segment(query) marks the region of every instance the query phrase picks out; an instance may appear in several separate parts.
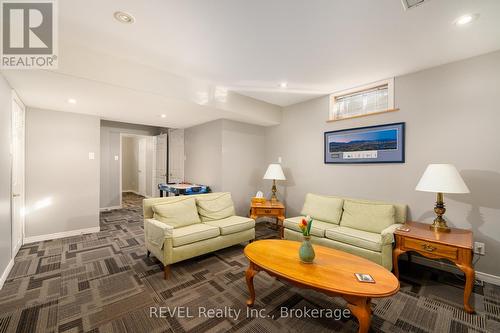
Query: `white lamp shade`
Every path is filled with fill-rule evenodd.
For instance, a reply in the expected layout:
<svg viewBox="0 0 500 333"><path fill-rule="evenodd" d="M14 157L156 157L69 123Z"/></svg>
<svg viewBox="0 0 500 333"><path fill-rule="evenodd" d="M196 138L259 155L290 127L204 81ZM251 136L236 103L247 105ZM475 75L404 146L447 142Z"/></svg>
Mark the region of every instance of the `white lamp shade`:
<svg viewBox="0 0 500 333"><path fill-rule="evenodd" d="M470 192L455 166L450 164L430 164L426 169L415 189L418 191L422 191L439 193L468 193Z"/></svg>
<svg viewBox="0 0 500 333"><path fill-rule="evenodd" d="M286 180L286 178L284 174L280 164L270 164L268 167L263 179L276 180Z"/></svg>

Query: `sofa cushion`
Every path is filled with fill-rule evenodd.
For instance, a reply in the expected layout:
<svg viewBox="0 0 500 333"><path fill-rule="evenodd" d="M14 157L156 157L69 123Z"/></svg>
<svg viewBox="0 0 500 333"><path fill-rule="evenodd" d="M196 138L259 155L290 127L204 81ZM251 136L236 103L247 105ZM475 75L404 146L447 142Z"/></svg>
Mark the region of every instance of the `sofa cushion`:
<svg viewBox="0 0 500 333"><path fill-rule="evenodd" d="M380 233L374 233L351 228L341 226L334 229L330 229L326 231L326 238L334 240L343 243L362 248L373 251L380 252L382 251L382 246L391 243L391 239L387 237L383 238Z"/></svg>
<svg viewBox="0 0 500 333"><path fill-rule="evenodd" d="M255 226L255 221L249 218L237 216L231 216L226 218L219 220L204 222L205 224L217 227L220 229L220 235L227 235L235 233L254 228Z"/></svg>
<svg viewBox="0 0 500 333"><path fill-rule="evenodd" d="M177 247L193 243L212 238L219 236L220 234L219 228L202 223L198 223L183 227L173 229L172 234L172 241L173 247Z"/></svg>
<svg viewBox="0 0 500 333"><path fill-rule="evenodd" d="M231 196L231 194L226 192L227 193L217 193L217 195L213 195L199 196L196 199L197 208L202 221L208 221L219 220L235 215L235 211L233 202Z"/></svg>
<svg viewBox="0 0 500 333"><path fill-rule="evenodd" d="M311 235L318 237L325 237L325 231L332 228L338 228L338 226L334 224L313 219L311 230ZM300 216L298 217L289 218L285 219L283 224L285 228L296 231L302 233L302 232L299 226L299 222L305 217Z"/></svg>
<svg viewBox="0 0 500 333"><path fill-rule="evenodd" d="M153 211L154 213L153 218L158 221L165 223L176 228L190 225L201 222L197 211L195 199L187 197L176 201L159 204L153 206Z"/></svg>
<svg viewBox="0 0 500 333"><path fill-rule="evenodd" d="M343 203L343 199L309 193L306 196L304 204L301 213L301 215L307 216L308 215L313 219L331 223L339 224L341 219Z"/></svg>
<svg viewBox="0 0 500 333"><path fill-rule="evenodd" d="M395 223L395 211L393 205L381 204L365 203L348 200L344 200L344 211L340 225L343 226L365 231L379 233L389 226Z"/></svg>

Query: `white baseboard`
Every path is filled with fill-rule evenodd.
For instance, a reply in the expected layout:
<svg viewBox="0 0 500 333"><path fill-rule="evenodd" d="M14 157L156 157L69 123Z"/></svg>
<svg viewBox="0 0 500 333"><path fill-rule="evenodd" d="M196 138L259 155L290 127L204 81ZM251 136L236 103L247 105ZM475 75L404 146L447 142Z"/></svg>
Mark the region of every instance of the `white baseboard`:
<svg viewBox="0 0 500 333"><path fill-rule="evenodd" d="M100 231L100 227L91 227L93 228L88 228L69 231L50 234L35 236L30 237L26 237L24 240L24 244L48 240L59 239L59 238L70 237L84 234L95 233Z"/></svg>
<svg viewBox="0 0 500 333"><path fill-rule="evenodd" d="M15 247L14 246L12 257L9 263L6 268L2 274L0 278L0 290L1 290L12 268L14 264L14 260L18 253L22 245L22 241L21 239Z"/></svg>
<svg viewBox="0 0 500 333"><path fill-rule="evenodd" d="M123 207L120 205L116 205L118 206L113 206L100 208L100 210L101 212L106 211L118 209L120 209Z"/></svg>
<svg viewBox="0 0 500 333"><path fill-rule="evenodd" d="M6 268L2 274L0 278L0 290L2 289L5 282L14 264L14 258L12 258Z"/></svg>
<svg viewBox="0 0 500 333"><path fill-rule="evenodd" d="M421 256L412 255L411 257L413 262L426 266L457 274L463 274L463 272L458 269L455 265L449 263L436 260L429 259ZM489 283L497 285L500 285L500 276L498 276L482 272L476 271L475 273L476 279ZM406 256L402 255L400 258L403 260L407 260Z"/></svg>
<svg viewBox="0 0 500 333"><path fill-rule="evenodd" d="M13 251L13 257L14 259L17 255L17 254L19 251L22 245L22 238L15 247Z"/></svg>

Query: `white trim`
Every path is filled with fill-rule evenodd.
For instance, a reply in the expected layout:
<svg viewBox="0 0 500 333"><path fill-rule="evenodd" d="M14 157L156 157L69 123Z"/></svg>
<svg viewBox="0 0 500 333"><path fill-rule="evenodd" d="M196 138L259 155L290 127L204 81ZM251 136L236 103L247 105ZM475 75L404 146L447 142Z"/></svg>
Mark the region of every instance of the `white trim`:
<svg viewBox="0 0 500 333"><path fill-rule="evenodd" d="M0 290L2 289L5 282L11 270L14 265L14 258L12 258L6 268L2 274L0 278Z"/></svg>
<svg viewBox="0 0 500 333"><path fill-rule="evenodd" d="M120 209L123 207L120 205L116 206L113 206L100 208L100 210L101 212L113 210Z"/></svg>
<svg viewBox="0 0 500 333"><path fill-rule="evenodd" d="M26 191L25 169L26 169L25 161L26 153L26 107L15 90L11 88L11 96L12 104L16 103L22 112L22 132L23 136L22 141L22 172L21 177L23 180L19 199L21 202L21 211L25 209ZM13 204L12 200L14 190L12 186L14 167L14 149L12 137L13 135L13 119L12 115L14 111L11 107L11 132L10 134L11 138L10 142L11 148L11 184L10 188L11 196L10 206L11 212L11 235L12 241L15 241L13 233ZM25 232L25 216L21 213L19 219L20 225L21 239L19 240L20 244L17 244L12 250L12 259L16 256L20 247L23 243Z"/></svg>
<svg viewBox="0 0 500 333"><path fill-rule="evenodd" d="M15 258L17 255L20 249L23 244L23 239L20 239L18 243L16 245L13 250L12 257L13 258Z"/></svg>
<svg viewBox="0 0 500 333"><path fill-rule="evenodd" d="M457 274L463 274L463 272L454 265L446 262L434 260L419 256L413 255L411 257L413 262L420 264L424 266L430 267ZM498 276L478 271L476 270L475 275L477 279L482 281L500 286L500 276ZM407 256L401 256L401 259L407 261Z"/></svg>
<svg viewBox="0 0 500 333"><path fill-rule="evenodd" d="M121 207L123 200L122 194L123 192L123 182L122 167L123 160L122 162L123 156L123 133L120 133L119 155L119 204Z"/></svg>
<svg viewBox="0 0 500 333"><path fill-rule="evenodd" d="M84 234L95 233L100 231L100 227L91 227L93 228L88 228L69 231L50 234L27 237L26 237L24 241L24 244L32 243L41 241L57 239L62 238L75 236Z"/></svg>

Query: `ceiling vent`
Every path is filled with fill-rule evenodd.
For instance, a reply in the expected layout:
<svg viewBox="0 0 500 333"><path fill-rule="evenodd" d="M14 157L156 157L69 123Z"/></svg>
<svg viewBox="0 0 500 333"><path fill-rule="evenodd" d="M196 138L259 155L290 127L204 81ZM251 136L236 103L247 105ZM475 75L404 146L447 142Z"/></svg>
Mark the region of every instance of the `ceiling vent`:
<svg viewBox="0 0 500 333"><path fill-rule="evenodd" d="M421 5L425 2L430 1L428 0L401 0L404 8L406 10L412 9Z"/></svg>

